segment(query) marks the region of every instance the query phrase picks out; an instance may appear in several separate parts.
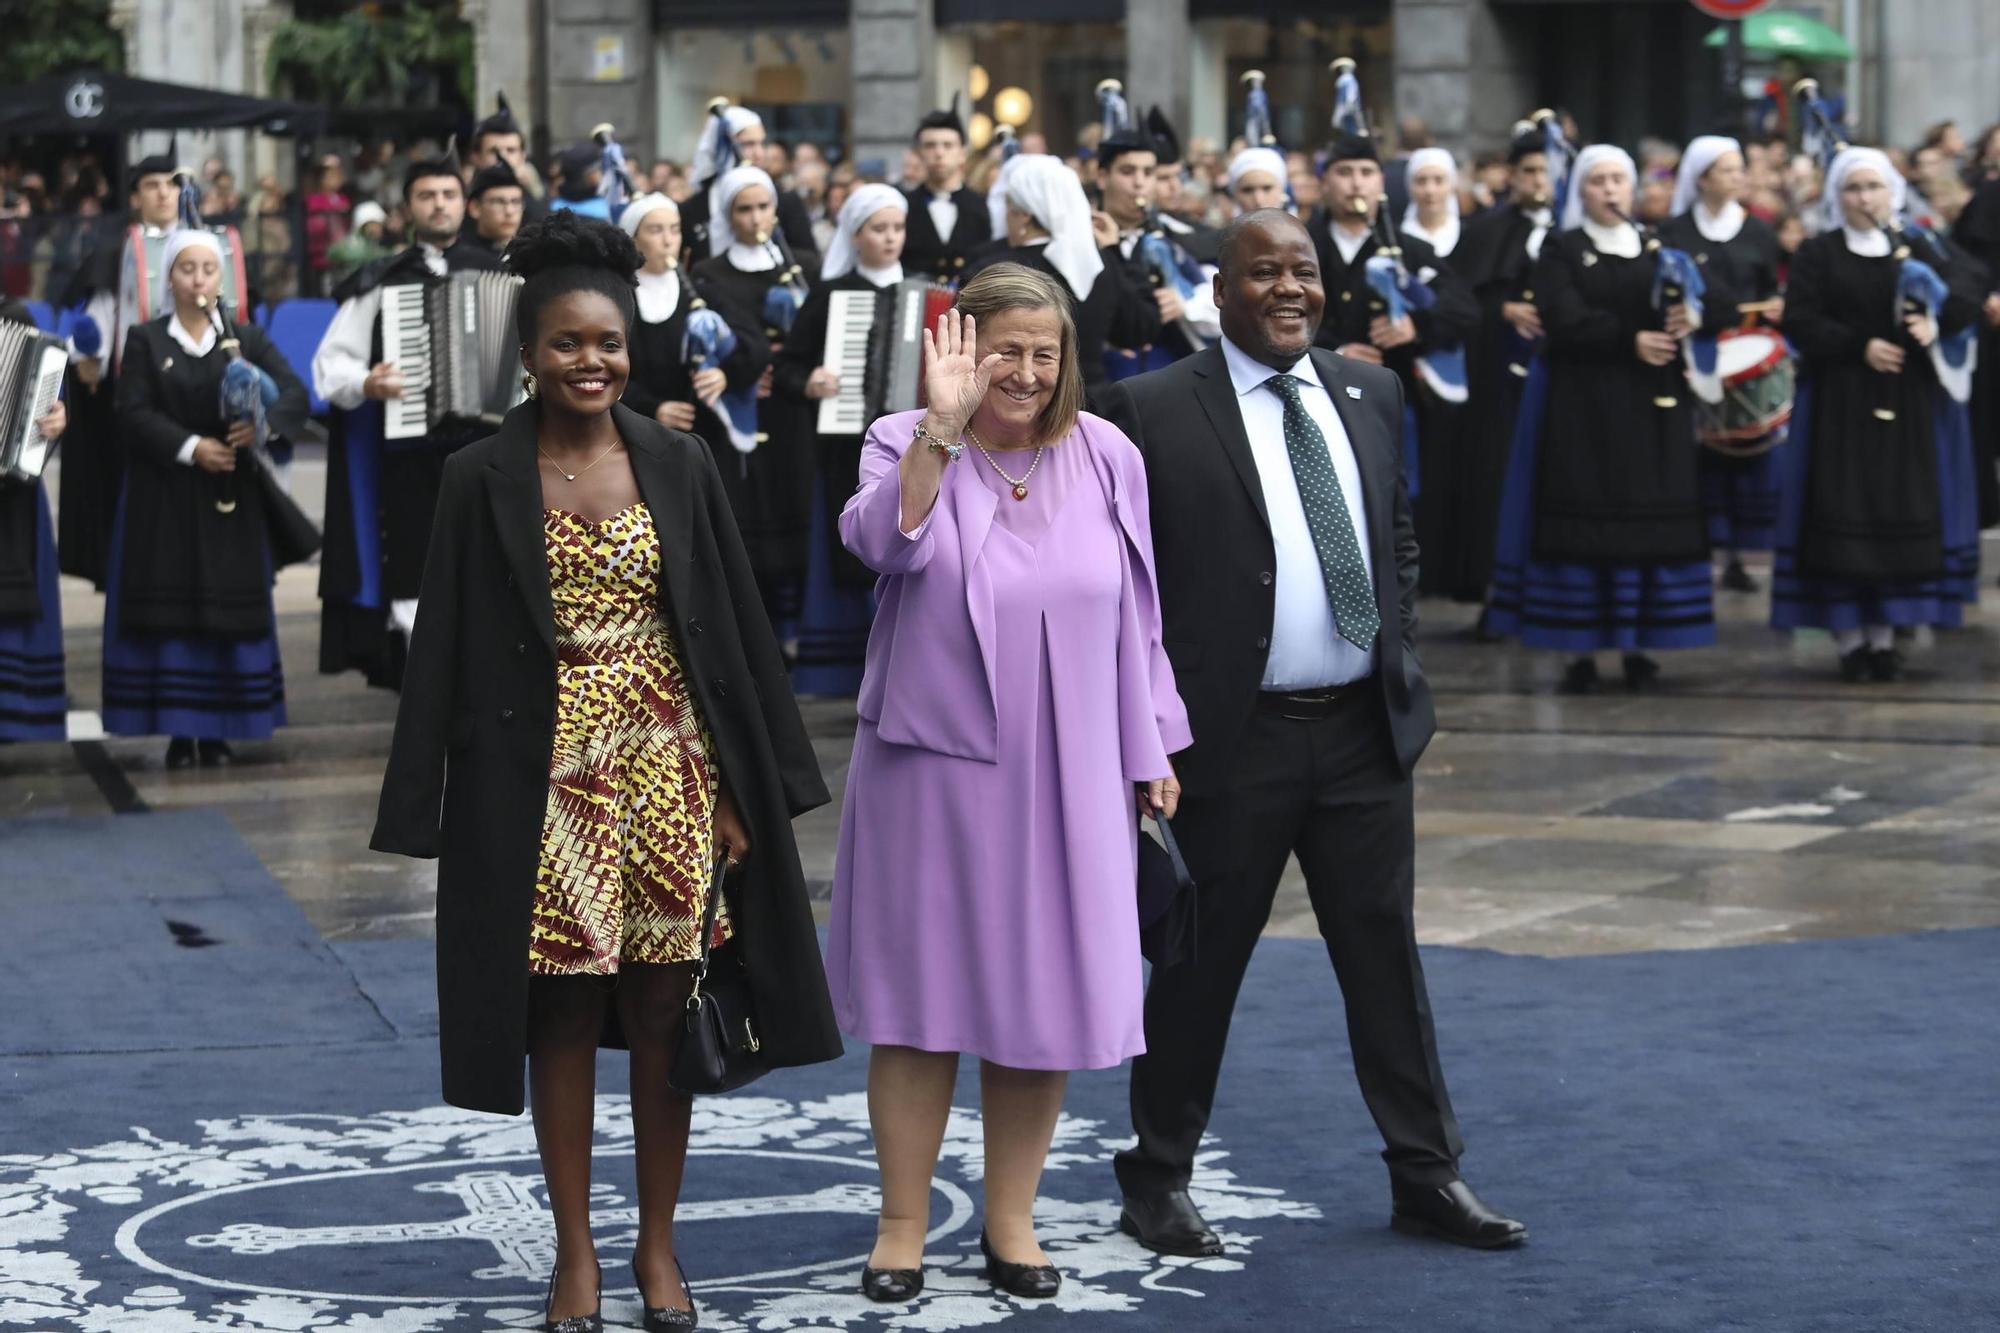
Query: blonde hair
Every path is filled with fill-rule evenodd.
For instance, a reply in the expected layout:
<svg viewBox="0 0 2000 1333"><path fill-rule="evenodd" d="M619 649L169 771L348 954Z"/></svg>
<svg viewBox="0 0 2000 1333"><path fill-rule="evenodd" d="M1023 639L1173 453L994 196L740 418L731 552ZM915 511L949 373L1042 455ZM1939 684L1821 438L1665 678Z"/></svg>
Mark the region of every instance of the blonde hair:
<svg viewBox="0 0 2000 1333"><path fill-rule="evenodd" d="M983 269L958 291L954 310L971 315L982 330L993 316L1009 311L1053 310L1061 326L1060 368L1054 394L1037 421L1037 444L1050 444L1067 436L1074 428L1084 404L1084 384L1071 296L1060 281L1042 272L1014 262L1000 262Z"/></svg>

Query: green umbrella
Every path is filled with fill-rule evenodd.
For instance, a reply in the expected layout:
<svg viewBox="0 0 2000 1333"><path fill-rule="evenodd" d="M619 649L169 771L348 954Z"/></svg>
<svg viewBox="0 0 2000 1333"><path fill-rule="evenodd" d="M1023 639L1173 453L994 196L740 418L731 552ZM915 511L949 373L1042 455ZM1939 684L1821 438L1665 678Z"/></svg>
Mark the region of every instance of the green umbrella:
<svg viewBox="0 0 2000 1333"><path fill-rule="evenodd" d="M1851 60L1855 54L1843 35L1816 19L1794 12L1763 10L1741 20L1744 50L1773 55L1789 55L1812 60ZM1718 27L1705 38L1705 45L1718 48L1726 44L1726 27Z"/></svg>

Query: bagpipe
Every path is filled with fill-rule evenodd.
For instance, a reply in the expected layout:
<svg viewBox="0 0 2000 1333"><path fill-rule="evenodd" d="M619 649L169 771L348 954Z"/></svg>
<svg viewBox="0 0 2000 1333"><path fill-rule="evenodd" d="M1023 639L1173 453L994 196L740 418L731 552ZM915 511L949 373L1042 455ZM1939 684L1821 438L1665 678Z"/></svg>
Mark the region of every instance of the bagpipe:
<svg viewBox="0 0 2000 1333"><path fill-rule="evenodd" d="M1695 330L1683 340L1682 349L1689 383L1697 398L1712 405L1723 402L1723 386L1717 371L1717 339L1698 332L1704 316L1703 297L1707 288L1699 266L1687 252L1663 244L1652 225L1643 223L1622 210L1614 210L1620 219L1630 225L1643 239L1644 251L1655 260L1650 302L1654 310L1664 318L1673 307L1682 306ZM1654 405L1664 410L1678 405L1677 396L1662 393L1654 398Z"/></svg>
<svg viewBox="0 0 2000 1333"><path fill-rule="evenodd" d="M800 265L794 255L781 227L775 229L760 240L775 253L780 277L765 293L762 314L766 326L781 336L789 334L809 293L809 288Z"/></svg>
<svg viewBox="0 0 2000 1333"><path fill-rule="evenodd" d="M1433 308L1438 300L1431 283L1436 275L1434 270L1412 273L1406 265L1400 235L1385 199L1376 200L1371 224L1377 249L1364 263L1364 279L1374 298L1371 305L1375 312L1393 323ZM1467 402L1468 385L1465 349L1457 344L1424 350L1416 357L1415 372L1441 400L1453 403ZM1332 125L1335 130L1363 137L1370 135L1363 113L1355 60L1342 56L1331 63L1336 89ZM1355 201L1356 215L1366 214L1370 206L1364 201Z"/></svg>
<svg viewBox="0 0 2000 1333"><path fill-rule="evenodd" d="M253 443L238 453L240 470L218 474L217 512L228 514L238 509L238 474L246 470L260 490L274 564L281 567L305 561L321 548L320 530L278 481L270 452L271 437L267 414L281 394L273 377L242 354L240 339L225 300L201 298L227 360L219 390L219 409L226 422L249 421L253 428Z"/></svg>
<svg viewBox="0 0 2000 1333"><path fill-rule="evenodd" d="M736 350L739 336L723 317L694 292L690 284L686 293L689 303L683 329L681 354L684 365L691 371L722 369L724 363ZM740 453L746 455L754 451L765 437L759 432L757 386L753 383L740 389L726 388L714 406L724 423L730 444Z"/></svg>
<svg viewBox="0 0 2000 1333"><path fill-rule="evenodd" d="M1571 166L1575 153L1562 129L1558 113L1549 107L1535 110L1526 121L1517 123L1517 133L1540 132L1549 176L1550 192L1546 199L1526 201L1532 206L1549 208L1553 220L1559 220L1565 206ZM1505 324L1504 343L1506 363L1515 376L1525 379L1533 359L1541 353L1545 338L1525 338L1510 322ZM1531 288L1523 288L1518 299L1531 305L1535 297Z"/></svg>
<svg viewBox="0 0 2000 1333"><path fill-rule="evenodd" d="M601 148L600 161L601 177L597 192L606 199L610 221L616 223L624 207L641 192L628 166L625 154L615 135L615 128L609 121L593 127L590 138Z"/></svg>
<svg viewBox="0 0 2000 1333"><path fill-rule="evenodd" d="M1263 71L1254 68L1242 74L1240 81L1246 86L1244 136L1246 144L1251 147L1274 147L1277 143Z"/></svg>

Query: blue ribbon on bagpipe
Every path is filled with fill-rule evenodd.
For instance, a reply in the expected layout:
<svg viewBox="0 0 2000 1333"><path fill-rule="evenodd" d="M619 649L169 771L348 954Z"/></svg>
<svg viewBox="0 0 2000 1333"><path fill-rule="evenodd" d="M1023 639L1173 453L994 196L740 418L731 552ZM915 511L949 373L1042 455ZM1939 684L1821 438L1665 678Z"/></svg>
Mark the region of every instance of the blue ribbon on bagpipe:
<svg viewBox="0 0 2000 1333"><path fill-rule="evenodd" d="M698 307L688 312L684 327L682 355L684 364L696 364L697 370L719 369L736 348L738 336L719 313L706 307ZM732 446L741 453L748 454L757 448L759 441L756 387L753 383L741 389L726 389L717 402Z"/></svg>
<svg viewBox="0 0 2000 1333"><path fill-rule="evenodd" d="M249 420L254 427L254 443L258 448L266 447L268 438L267 409L276 403L279 396L278 386L268 373L245 358L230 360L224 370L219 392L221 414L226 421Z"/></svg>
<svg viewBox="0 0 2000 1333"><path fill-rule="evenodd" d="M1663 313L1667 309L1669 288L1679 288L1680 300L1697 331L1703 321L1706 284L1699 266L1688 252L1662 245L1655 253L1656 264L1651 296L1653 307ZM1718 372L1718 342L1715 337L1697 332L1688 337L1682 349L1691 388L1698 398L1712 404L1722 402L1723 388Z"/></svg>
<svg viewBox="0 0 2000 1333"><path fill-rule="evenodd" d="M1941 386L1956 403L1969 403L1977 350L1973 326L1968 326L1948 336L1939 331L1929 350ZM1949 293L1947 283L1936 270L1923 260L1908 258L1902 261L1896 287L1895 308L1899 322L1908 302L1920 306L1935 325Z"/></svg>
<svg viewBox="0 0 2000 1333"><path fill-rule="evenodd" d="M1393 323L1415 312L1429 310L1436 304L1436 295L1428 283L1402 266L1392 256L1377 254L1367 259L1364 266L1365 281L1386 306L1386 316ZM1461 345L1428 349L1417 357L1416 372L1439 398L1447 402L1460 403L1467 401L1468 387L1466 355Z"/></svg>
<svg viewBox="0 0 2000 1333"><path fill-rule="evenodd" d="M1172 285L1183 300L1191 299L1207 279L1199 263L1179 250L1165 235L1156 231L1148 231L1140 236L1138 243L1139 254L1148 271L1163 283Z"/></svg>
<svg viewBox="0 0 2000 1333"><path fill-rule="evenodd" d="M785 334L789 334L803 305L807 292L803 284L780 282L768 289L763 299L762 316L766 325Z"/></svg>

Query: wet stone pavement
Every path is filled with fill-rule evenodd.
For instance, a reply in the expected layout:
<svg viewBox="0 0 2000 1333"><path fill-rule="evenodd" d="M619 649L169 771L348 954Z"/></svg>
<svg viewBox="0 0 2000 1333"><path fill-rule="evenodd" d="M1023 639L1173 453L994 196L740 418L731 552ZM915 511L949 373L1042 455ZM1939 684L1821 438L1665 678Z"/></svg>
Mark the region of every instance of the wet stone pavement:
<svg viewBox="0 0 2000 1333"><path fill-rule="evenodd" d="M1825 636L1782 637L1767 629L1764 596L1720 593L1721 646L1664 656L1664 689L1635 696L1610 679L1602 695L1574 699L1552 693L1560 661L1471 637L1473 608L1426 602L1420 646L1437 695L1441 732L1418 771L1417 915L1421 940L1545 956L1696 947L2000 924L2000 588L2000 541L1987 540L1985 602L1962 629L1922 637L1911 647L1906 679L1894 685L1842 685ZM107 813L119 803L220 809L328 939L422 937L432 930L434 866L370 853L365 847L397 700L355 677L317 676L316 569L291 569L280 580L278 604L291 722L271 743L239 745L240 764L222 771L164 771L164 738L0 747L0 819ZM832 872L838 803L855 716L849 701L805 700L804 712L836 803L797 822L808 878L823 898ZM79 581L64 580L73 738L90 737L97 702L102 599ZM1317 929L1295 868L1282 888L1269 931L1311 937ZM300 496L314 504L324 465L300 464Z"/></svg>

